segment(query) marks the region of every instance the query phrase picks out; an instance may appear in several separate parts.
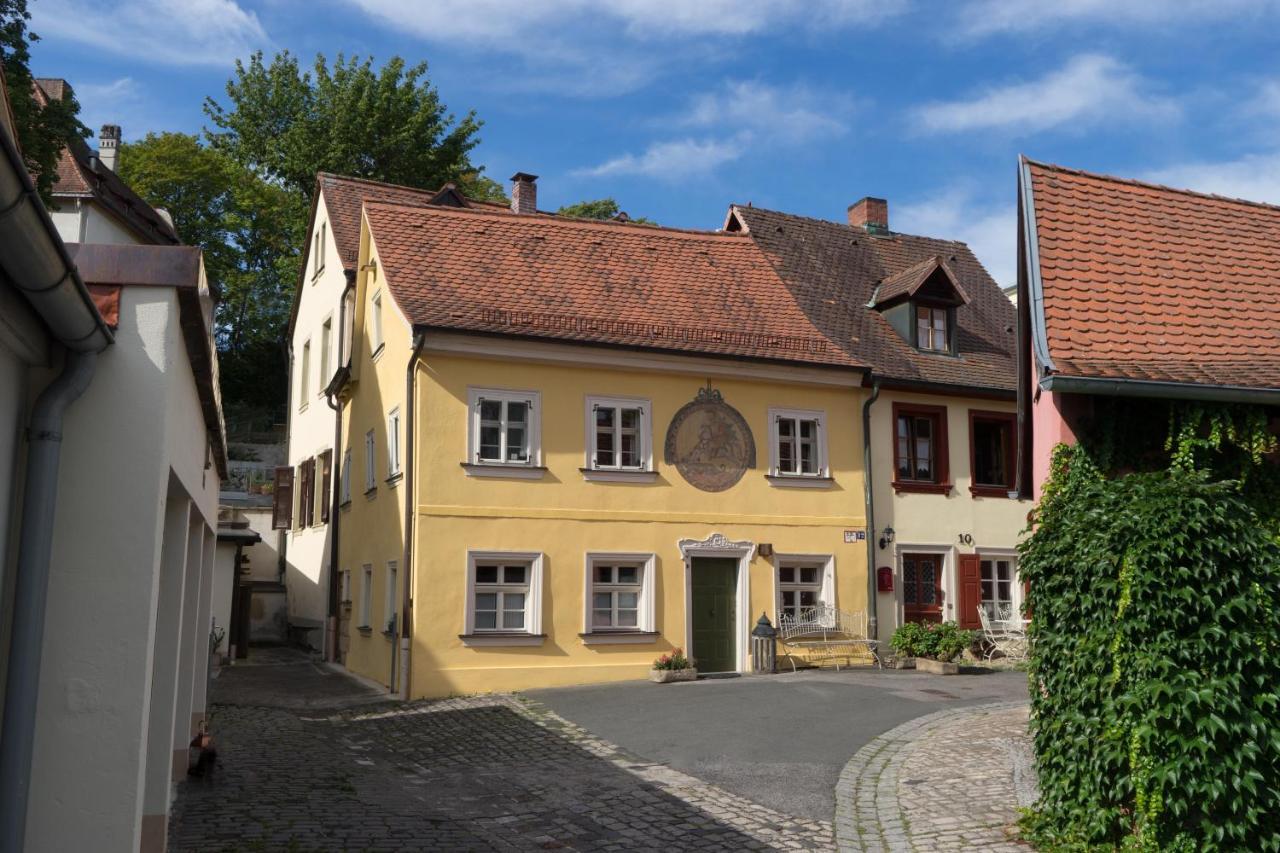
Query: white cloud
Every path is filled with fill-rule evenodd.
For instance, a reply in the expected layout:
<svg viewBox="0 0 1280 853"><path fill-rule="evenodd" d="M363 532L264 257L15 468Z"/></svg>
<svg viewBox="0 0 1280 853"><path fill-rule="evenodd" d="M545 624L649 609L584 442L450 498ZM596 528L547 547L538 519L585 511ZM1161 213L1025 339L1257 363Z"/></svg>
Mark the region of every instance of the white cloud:
<svg viewBox="0 0 1280 853"><path fill-rule="evenodd" d="M721 90L697 96L686 113L676 119L676 123L685 126L750 130L754 134L788 142L801 142L820 137L837 135L848 130L842 117L851 110L847 99L840 96L828 95L819 96L803 86L783 88L756 81L734 81L726 84Z"/></svg>
<svg viewBox="0 0 1280 853"><path fill-rule="evenodd" d="M254 13L243 8L234 0L186 0L178 5L162 0L121 0L109 5L81 0L40 0L31 6L33 29L45 38L62 38L138 61L170 65L226 65L258 48L270 47L269 38Z"/></svg>
<svg viewBox="0 0 1280 853"><path fill-rule="evenodd" d="M1120 27L1160 28L1204 21L1238 21L1273 11L1277 8L1276 0L1051 0L972 0L957 8L956 15L962 31L974 36L1002 33L1023 33L1056 29L1073 24L1087 24Z"/></svg>
<svg viewBox="0 0 1280 853"><path fill-rule="evenodd" d="M1186 162L1147 172L1140 176L1144 180L1173 187L1266 203L1280 206L1280 151L1247 154L1234 160Z"/></svg>
<svg viewBox="0 0 1280 853"><path fill-rule="evenodd" d="M642 154L624 154L593 167L578 170L576 174L593 177L621 175L637 175L663 180L677 180L704 173L740 156L744 140L684 139L652 143Z"/></svg>
<svg viewBox="0 0 1280 853"><path fill-rule="evenodd" d="M1167 120L1177 116L1181 110L1173 100L1151 93L1145 81L1125 65L1107 56L1086 54L1072 58L1064 67L1037 80L990 88L970 98L954 101L925 104L913 111L914 124L924 133L938 133L993 129L1014 133L1032 133L1066 125L1080 126L1102 120Z"/></svg>
<svg viewBox="0 0 1280 853"><path fill-rule="evenodd" d="M1272 80L1263 82L1256 95L1246 103L1246 112L1255 115L1259 115L1274 118L1280 118L1280 81Z"/></svg>
<svg viewBox="0 0 1280 853"><path fill-rule="evenodd" d="M902 10L906 0L672 0L541 0L514 4L508 0L436 0L420 3L406 3L401 0L349 0L356 6L396 27L430 40L478 42L517 54L540 51L564 29L612 31L637 39L669 37L733 36L791 28L847 27L877 22Z"/></svg>
<svg viewBox="0 0 1280 853"><path fill-rule="evenodd" d="M1012 202L991 203L982 201L970 184L955 184L936 196L903 205L891 211L892 228L899 231L965 242L999 285L1005 287L1016 282L1016 211Z"/></svg>

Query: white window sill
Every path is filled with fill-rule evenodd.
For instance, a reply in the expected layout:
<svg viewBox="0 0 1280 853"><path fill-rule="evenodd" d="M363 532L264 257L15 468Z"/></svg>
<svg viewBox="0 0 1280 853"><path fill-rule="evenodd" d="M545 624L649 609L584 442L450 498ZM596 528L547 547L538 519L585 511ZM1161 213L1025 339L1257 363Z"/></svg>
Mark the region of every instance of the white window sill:
<svg viewBox="0 0 1280 853"><path fill-rule="evenodd" d="M659 635L657 631L624 631L601 631L579 634L580 639L584 645L597 645L650 644L658 641Z"/></svg>
<svg viewBox="0 0 1280 853"><path fill-rule="evenodd" d="M786 488L803 488L824 489L831 488L834 484L834 478L827 476L780 474L767 474L766 478L771 486Z"/></svg>
<svg viewBox="0 0 1280 853"><path fill-rule="evenodd" d="M526 479L542 479L547 470L545 466L534 466L519 464L485 463L471 463L463 462L459 463L469 477L480 477Z"/></svg>
<svg viewBox="0 0 1280 853"><path fill-rule="evenodd" d="M458 635L465 647L537 646L541 646L545 639L545 634L531 634L520 632L483 632L470 634Z"/></svg>
<svg viewBox="0 0 1280 853"><path fill-rule="evenodd" d="M605 469L579 468L584 480L595 482L640 483L652 483L657 481L657 472L650 470Z"/></svg>

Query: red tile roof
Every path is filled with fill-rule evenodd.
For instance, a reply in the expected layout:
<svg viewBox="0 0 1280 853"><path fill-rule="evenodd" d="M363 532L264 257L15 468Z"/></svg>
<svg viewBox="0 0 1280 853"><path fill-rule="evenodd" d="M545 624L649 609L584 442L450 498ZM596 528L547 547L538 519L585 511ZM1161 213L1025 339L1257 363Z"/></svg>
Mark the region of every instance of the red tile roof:
<svg viewBox="0 0 1280 853"><path fill-rule="evenodd" d="M1028 161L1043 300L1044 337L1054 372L1071 376L1265 388L1280 388L1280 207L1191 192Z"/></svg>
<svg viewBox="0 0 1280 853"><path fill-rule="evenodd" d="M881 282L875 294L876 305L881 306L904 297L915 296L926 282L940 269L955 293L955 298L966 304L969 300L955 275L941 257L936 255L901 271L890 275Z"/></svg>
<svg viewBox="0 0 1280 853"><path fill-rule="evenodd" d="M359 248L359 228L362 205L367 201L415 204L445 203L461 201L468 207L499 212L510 212L507 204L465 198L460 192L449 193L452 185L436 190L409 187L360 178L345 177L321 171L317 176L318 190L323 193L329 218L332 237L345 267L353 270Z"/></svg>
<svg viewBox="0 0 1280 853"><path fill-rule="evenodd" d="M57 176L52 189L55 200L59 197L87 197L97 202L134 234L144 244L175 245L181 242L173 228L153 207L138 196L113 170L103 166L83 139L74 136L60 152L57 164ZM37 78L34 90L37 102L42 105L64 97L71 88L64 80L53 78Z"/></svg>
<svg viewBox="0 0 1280 853"><path fill-rule="evenodd" d="M753 238L744 234L688 231L545 216L373 202L364 205L380 261L395 300L413 324L462 330L854 368L864 364L821 331Z"/></svg>

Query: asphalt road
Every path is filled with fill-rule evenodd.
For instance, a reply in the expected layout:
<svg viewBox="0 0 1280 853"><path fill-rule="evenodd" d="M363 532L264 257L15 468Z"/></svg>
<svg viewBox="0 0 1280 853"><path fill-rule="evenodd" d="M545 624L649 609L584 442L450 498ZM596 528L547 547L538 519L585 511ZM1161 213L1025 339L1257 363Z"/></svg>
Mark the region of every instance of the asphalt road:
<svg viewBox="0 0 1280 853"><path fill-rule="evenodd" d="M834 818L834 790L840 771L856 751L874 737L906 721L944 708L1027 698L1026 674L1017 671L941 677L907 671L858 671L806 671L767 676L701 680L693 683L658 685L646 681L527 691L528 695L565 718L643 758L665 764L774 809L798 817L828 821Z"/></svg>

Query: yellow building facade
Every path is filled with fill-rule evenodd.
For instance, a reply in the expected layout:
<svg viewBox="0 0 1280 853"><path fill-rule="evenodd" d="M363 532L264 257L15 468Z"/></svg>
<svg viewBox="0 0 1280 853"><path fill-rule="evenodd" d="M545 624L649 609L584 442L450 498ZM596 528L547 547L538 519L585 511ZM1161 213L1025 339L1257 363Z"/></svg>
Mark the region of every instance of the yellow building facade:
<svg viewBox="0 0 1280 853"><path fill-rule="evenodd" d="M816 599L850 612L866 609L868 592L862 469L862 371L763 365L702 357L600 350L592 347L427 331L416 359L414 334L384 279L377 244L366 230L354 302L354 355L343 418L353 461L343 477L340 562L352 629L346 663L355 672L402 691L403 649L391 624L405 613L402 594L405 489L413 488L408 696L429 697L644 677L656 657L679 647L696 659L703 671L747 671L750 665L748 633L762 613L777 625L780 603ZM698 488L663 457L672 420L701 396L740 414L755 462L725 489ZM478 401L514 401L527 434L527 464L478 464ZM620 424L629 411L635 427L625 427L638 459L632 470L592 469L600 404L612 404ZM790 417L816 438L805 441L813 472L778 474L779 419ZM715 598L722 621L708 627L692 607L699 596ZM406 367L413 362L414 418L408 418ZM703 595L702 573L714 573L723 588ZM412 464L405 453L410 419L414 445Z"/></svg>

